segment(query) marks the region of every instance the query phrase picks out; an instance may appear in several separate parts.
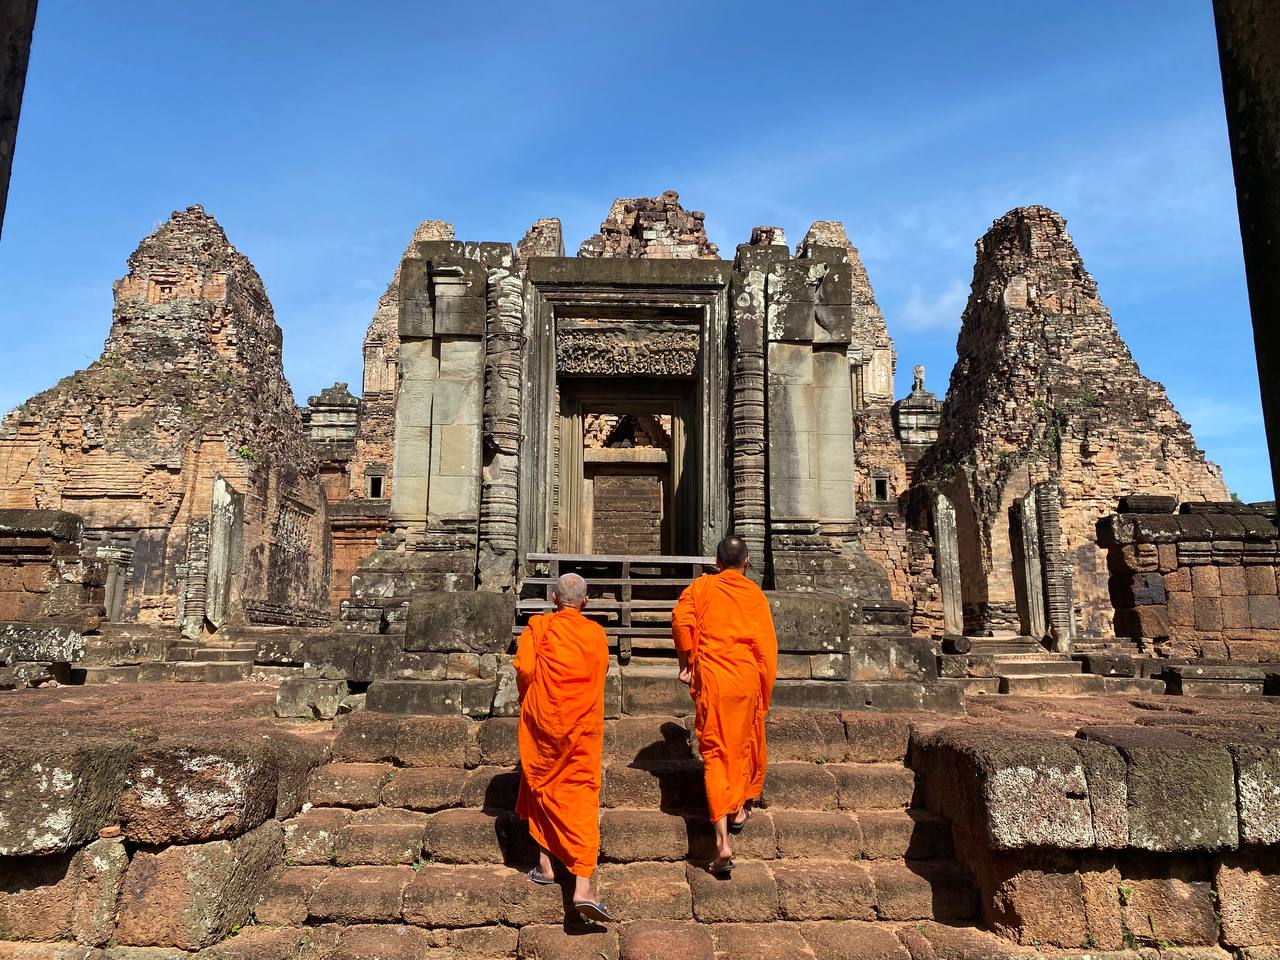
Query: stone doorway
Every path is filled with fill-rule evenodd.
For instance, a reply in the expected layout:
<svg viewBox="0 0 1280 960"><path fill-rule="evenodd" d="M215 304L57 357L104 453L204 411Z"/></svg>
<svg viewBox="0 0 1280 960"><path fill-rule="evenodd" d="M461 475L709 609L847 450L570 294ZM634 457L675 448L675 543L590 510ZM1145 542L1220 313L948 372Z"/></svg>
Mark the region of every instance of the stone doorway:
<svg viewBox="0 0 1280 960"><path fill-rule="evenodd" d="M689 440L694 389L691 381L661 378L562 378L560 386L560 486L557 516L557 543L562 554L653 555L696 554L699 534L697 445Z"/></svg>

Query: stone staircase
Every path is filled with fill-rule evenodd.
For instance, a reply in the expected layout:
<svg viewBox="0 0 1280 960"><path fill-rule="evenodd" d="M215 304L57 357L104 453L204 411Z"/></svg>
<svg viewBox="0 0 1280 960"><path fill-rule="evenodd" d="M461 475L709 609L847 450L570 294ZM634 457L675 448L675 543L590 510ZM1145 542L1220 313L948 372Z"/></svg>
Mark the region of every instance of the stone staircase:
<svg viewBox="0 0 1280 960"><path fill-rule="evenodd" d="M160 659L131 663L90 663L73 669L73 681L86 684L145 682L196 682L225 683L247 680L253 672L257 641L250 639L210 644L202 643L174 642L168 644Z"/></svg>
<svg viewBox="0 0 1280 960"><path fill-rule="evenodd" d="M1099 641L1087 647L1087 656L1062 654L1047 650L1033 638L1013 635L971 638L971 650L965 655L943 655L945 675L966 675L966 694L993 694L1081 696L1103 694L1164 694L1164 681L1144 677L1114 676L1088 672L1094 663L1114 655L1106 643Z"/></svg>
<svg viewBox="0 0 1280 960"><path fill-rule="evenodd" d="M600 958L817 958L873 957L909 960L908 943L943 924L961 927L939 935L978 944L971 956L997 956L1003 942L969 927L976 910L975 888L953 857L948 822L911 806L916 778L904 765L909 730L905 719L881 714L774 711L769 718L770 766L764 805L735 842L736 868L730 881L712 878L703 867L714 855L698 760L686 720L655 715L607 721L599 886L619 923L603 928L578 922L565 888L536 886L524 876L537 851L513 810L518 787L516 720L355 715L335 741L331 761L313 771L305 811L285 823L285 865L277 869L255 914L256 924L235 938L253 954L253 942L326 944L342 956L418 957L433 946L449 957Z"/></svg>

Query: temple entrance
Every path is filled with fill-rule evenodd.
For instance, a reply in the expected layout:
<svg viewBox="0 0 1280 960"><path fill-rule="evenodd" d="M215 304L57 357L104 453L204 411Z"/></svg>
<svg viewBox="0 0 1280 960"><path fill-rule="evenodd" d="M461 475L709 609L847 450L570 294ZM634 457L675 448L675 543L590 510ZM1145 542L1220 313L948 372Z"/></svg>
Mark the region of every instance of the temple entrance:
<svg viewBox="0 0 1280 960"><path fill-rule="evenodd" d="M698 553L699 520L696 446L690 443L690 416L694 392L691 381L665 378L562 378L560 386L559 463L560 488L556 538L561 553L647 556Z"/></svg>

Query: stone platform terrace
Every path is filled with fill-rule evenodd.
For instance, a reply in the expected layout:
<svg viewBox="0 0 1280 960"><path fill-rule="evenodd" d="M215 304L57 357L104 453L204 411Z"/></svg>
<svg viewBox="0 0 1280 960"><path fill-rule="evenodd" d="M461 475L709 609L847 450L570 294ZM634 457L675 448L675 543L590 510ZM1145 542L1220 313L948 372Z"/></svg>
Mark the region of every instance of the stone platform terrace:
<svg viewBox="0 0 1280 960"><path fill-rule="evenodd" d="M686 719L655 714L607 721L600 879L620 922L606 929L582 927L568 917L562 890L535 888L522 877L533 851L513 808L518 776L514 718L410 717L360 711L332 722L276 720L271 683L127 684L17 691L0 703L0 958L35 960L172 960L188 957L478 960L482 958L882 958L926 960L1036 956L1138 958L1275 958L1280 947L1280 878L1277 873L1280 708L1266 701L1018 697L976 699L967 717L869 711L774 711L769 719L771 765L764 806L738 843L739 866L731 882L712 881L699 867L710 856L699 763Z"/></svg>

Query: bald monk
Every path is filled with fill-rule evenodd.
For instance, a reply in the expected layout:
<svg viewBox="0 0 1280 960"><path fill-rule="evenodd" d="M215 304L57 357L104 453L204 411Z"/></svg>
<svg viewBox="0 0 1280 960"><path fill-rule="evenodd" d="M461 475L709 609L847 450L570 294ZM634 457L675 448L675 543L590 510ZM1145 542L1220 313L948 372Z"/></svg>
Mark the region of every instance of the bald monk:
<svg viewBox="0 0 1280 960"><path fill-rule="evenodd" d="M529 832L540 848L539 865L529 871L529 879L538 884L556 883L552 855L575 877L574 906L582 917L600 922L612 921L602 899L595 894L592 883L599 852L598 818L604 722L604 689L609 660L607 637L601 626L585 618L581 612L587 602L587 583L581 576L571 573L560 576L553 594L556 612L534 616L519 638L514 663L521 706L518 736L522 773L517 804L517 815L528 820Z"/></svg>
<svg viewBox="0 0 1280 960"><path fill-rule="evenodd" d="M730 834L738 834L751 817L752 804L761 795L766 768L765 716L770 706L777 665L777 641L768 602L762 590L744 575L750 563L745 541L730 535L719 543L716 556L718 574L701 576L683 592L673 612L673 632L682 681L689 684L696 708L695 727L704 766L705 788L717 846L717 856L708 868L713 874L728 875L733 868Z"/></svg>

